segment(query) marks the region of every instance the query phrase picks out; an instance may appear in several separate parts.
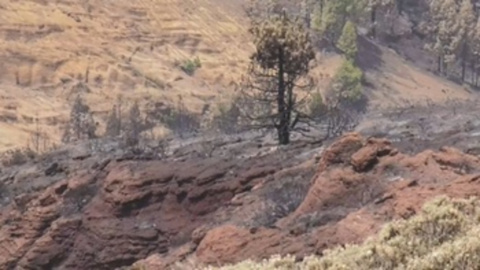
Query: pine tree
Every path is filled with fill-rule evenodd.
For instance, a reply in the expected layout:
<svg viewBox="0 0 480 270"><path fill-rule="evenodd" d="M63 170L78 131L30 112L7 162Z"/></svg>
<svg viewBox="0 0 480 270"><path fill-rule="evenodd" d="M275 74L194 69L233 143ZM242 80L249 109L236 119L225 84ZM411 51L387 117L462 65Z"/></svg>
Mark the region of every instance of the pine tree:
<svg viewBox="0 0 480 270"><path fill-rule="evenodd" d="M345 55L348 60L353 61L354 61L357 55L358 50L357 47L357 33L355 24L350 21L347 21L342 31L342 35L340 37L338 41L337 46Z"/></svg>
<svg viewBox="0 0 480 270"><path fill-rule="evenodd" d="M477 21L475 26L473 30L472 39L471 54L472 52L471 67L474 74L473 77L473 84L478 87L478 78L480 63L480 17Z"/></svg>
<svg viewBox="0 0 480 270"><path fill-rule="evenodd" d="M311 85L308 75L310 68L310 62L316 57L308 33L298 18L292 19L284 12L282 15L269 18L260 22L253 22L250 31L254 38L253 42L256 49L251 58L250 68L241 89L243 100L254 100L253 104L265 104L269 106L274 105L273 111L253 111L242 108L242 114L252 121L254 125L260 128L276 128L280 144L288 144L290 140L290 134L301 119L300 104L296 97L296 91L307 88Z"/></svg>
<svg viewBox="0 0 480 270"><path fill-rule="evenodd" d="M377 27L378 11L384 8L383 13L384 14L386 14L392 12L395 6L396 1L394 0L366 0L367 2L365 6L365 9L369 11L370 15L371 32L373 37L375 37L377 33Z"/></svg>
<svg viewBox="0 0 480 270"><path fill-rule="evenodd" d="M462 62L462 81L465 81L466 72L468 57L471 52L471 48L474 46L473 42L473 38L475 34L476 21L476 17L473 5L471 0L462 0L460 8L458 17L460 21L460 30L458 34L461 42L459 53L460 58Z"/></svg>
<svg viewBox="0 0 480 270"><path fill-rule="evenodd" d="M93 116L88 105L86 105L80 95L78 95L75 100L70 113L70 119L65 128L62 140L64 142L68 142L74 140L91 139L95 137L96 128L96 124L93 118Z"/></svg>
<svg viewBox="0 0 480 270"><path fill-rule="evenodd" d="M310 14L311 16L310 5L310 1L308 0L302 0L300 4L300 17L302 18L307 29L309 29L311 25L311 19Z"/></svg>
<svg viewBox="0 0 480 270"><path fill-rule="evenodd" d="M280 14L282 9L280 4L278 0L249 0L245 11L248 18L252 21L260 21L271 17L272 16Z"/></svg>
<svg viewBox="0 0 480 270"><path fill-rule="evenodd" d="M320 35L334 44L336 43L346 22L350 20L354 21L363 9L363 2L356 0L323 0L317 3L317 7L314 16L314 27Z"/></svg>
<svg viewBox="0 0 480 270"><path fill-rule="evenodd" d="M445 74L447 70L448 64L455 62L459 46L460 47L462 38L458 35L461 33L461 24L458 18L458 3L454 0L436 0L431 2L430 9L431 16L432 18L430 23L431 27L430 34L434 37L433 41L430 45L430 48L438 58L438 71Z"/></svg>
<svg viewBox="0 0 480 270"><path fill-rule="evenodd" d="M130 108L128 117L127 122L125 138L126 140L126 144L129 146L137 146L140 141L140 136L143 131L144 126L144 122L141 117L141 114L138 102L135 101L131 108Z"/></svg>
<svg viewBox="0 0 480 270"><path fill-rule="evenodd" d="M318 92L313 93L310 101L308 105L310 118L311 117L316 121L321 121L326 116L328 109L325 103L325 102L324 98L320 92L321 91L316 91Z"/></svg>
<svg viewBox="0 0 480 270"><path fill-rule="evenodd" d="M345 104L354 103L360 100L363 94L362 85L363 72L351 61L345 60L335 76L331 87L334 92L336 99L341 103Z"/></svg>
<svg viewBox="0 0 480 270"><path fill-rule="evenodd" d="M120 135L121 133L121 123L120 125L121 117L117 105L113 105L113 107L109 115L107 120L106 127L105 135L111 137L116 137Z"/></svg>

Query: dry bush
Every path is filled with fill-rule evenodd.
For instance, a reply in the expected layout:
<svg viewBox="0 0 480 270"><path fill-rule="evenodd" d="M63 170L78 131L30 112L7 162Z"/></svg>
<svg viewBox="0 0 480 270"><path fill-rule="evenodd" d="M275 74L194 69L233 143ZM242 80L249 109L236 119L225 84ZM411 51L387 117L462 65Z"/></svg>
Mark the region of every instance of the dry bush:
<svg viewBox="0 0 480 270"><path fill-rule="evenodd" d="M70 118L64 130L64 133L61 140L65 143L78 140L91 139L96 138L96 131L97 125L93 118L93 114L90 110L90 108L81 97L82 96L78 95L75 100L70 113Z"/></svg>
<svg viewBox="0 0 480 270"><path fill-rule="evenodd" d="M238 98L234 98L230 104L226 103L220 103L218 107L218 111L213 117L211 124L211 128L221 133L228 134L234 134L241 131L241 112L239 107L240 103Z"/></svg>
<svg viewBox="0 0 480 270"><path fill-rule="evenodd" d="M197 69L202 67L202 65L200 60L197 56L196 58L187 60L182 64L180 66L181 70L185 72L187 74L191 76L193 76L195 72Z"/></svg>
<svg viewBox="0 0 480 270"><path fill-rule="evenodd" d="M149 120L148 117L148 113L141 113L146 109L141 109L139 103L135 101L128 109L126 113L122 112L123 103L119 101L113 107L109 113L105 132L104 136L109 138L118 139L124 149L137 154L151 154L160 157L165 157L168 150L168 142L158 139L153 130L156 123Z"/></svg>
<svg viewBox="0 0 480 270"><path fill-rule="evenodd" d="M104 136L109 137L113 137L113 138L117 137L121 135L122 128L121 109L121 104L114 104L109 114L106 123L106 129L104 135Z"/></svg>
<svg viewBox="0 0 480 270"><path fill-rule="evenodd" d="M35 159L37 155L32 149L27 147L28 148L20 148L8 151L2 154L1 161L3 166L8 167L13 166L22 165L26 163L31 160Z"/></svg>
<svg viewBox="0 0 480 270"><path fill-rule="evenodd" d="M154 119L164 125L173 132L174 135L181 137L197 132L201 126L200 119L201 118L187 110L185 105L181 96L179 96L179 100L177 106L174 108L168 108L163 110L162 114L157 114L158 119Z"/></svg>
<svg viewBox="0 0 480 270"><path fill-rule="evenodd" d="M309 182L302 181L301 177L295 177L279 186L267 189L262 194L264 199L267 203L266 209L260 212L255 216L254 221L255 226L270 226L280 219L287 216L296 210L299 205L303 202L308 191L309 186L305 183Z"/></svg>
<svg viewBox="0 0 480 270"><path fill-rule="evenodd" d="M306 124L313 129L321 128L324 133L324 137L319 140L331 139L340 136L346 132L352 131L358 124L363 114L362 109L366 103L359 105L362 102L367 102L364 100L358 101L358 104L349 103L344 101L332 94L328 94L324 97L320 92L313 92L307 104L308 117L312 123ZM304 133L304 130L299 130L301 134L307 137L313 137Z"/></svg>
<svg viewBox="0 0 480 270"><path fill-rule="evenodd" d="M281 269L287 270L302 269L328 270L353 269L359 270L386 269L408 270L437 269L451 270L458 269L477 269L480 264L480 201L475 198L469 199L453 200L443 196L426 203L419 214L409 219L391 222L384 227L377 236L370 239L359 245L349 245L326 251L323 257L314 256L306 257L302 262L295 262L294 256L274 256L269 259L258 262L248 260L235 265L227 265L219 268L213 267L205 267L200 269L209 270L219 269L228 270Z"/></svg>
<svg viewBox="0 0 480 270"><path fill-rule="evenodd" d="M319 91L312 93L311 99L308 104L308 109L310 117L315 121L321 122L325 117L327 113L328 108L321 93Z"/></svg>
<svg viewBox="0 0 480 270"><path fill-rule="evenodd" d="M145 122L142 117L138 103L139 102L134 102L134 104L130 107L126 121L125 130L122 130L124 137L124 141L127 147L137 147L142 139L142 132L146 130L146 126Z"/></svg>

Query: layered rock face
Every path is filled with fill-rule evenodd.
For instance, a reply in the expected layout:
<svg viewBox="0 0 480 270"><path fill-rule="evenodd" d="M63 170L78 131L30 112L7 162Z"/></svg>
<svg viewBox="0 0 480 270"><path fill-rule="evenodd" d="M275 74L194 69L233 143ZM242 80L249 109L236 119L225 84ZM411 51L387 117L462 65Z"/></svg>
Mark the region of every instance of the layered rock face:
<svg viewBox="0 0 480 270"><path fill-rule="evenodd" d="M262 220L258 217L263 211L261 205L267 208L265 196L248 196L252 193L259 194L268 183L274 183L276 179L287 178L290 170L311 159L307 156L298 159L299 148L274 151L268 149L263 153L228 158L219 156L208 158L182 153L165 160L102 159L89 156L81 156L58 163L32 164L6 172L2 207L0 211L0 269L113 269L129 265L152 254L160 254L169 258L165 266L192 253L207 231L219 224L231 223L237 226L254 226L247 223L262 225ZM308 164L299 169L307 176L301 178L308 181L314 168ZM31 188L26 186L36 182L37 186ZM52 170L60 167L64 170Z"/></svg>
<svg viewBox="0 0 480 270"><path fill-rule="evenodd" d="M195 259L196 264L234 263L246 259L260 259L275 254L294 254L300 257L310 254L320 254L327 248L340 244L359 242L378 231L382 224L395 218L407 218L416 213L425 201L438 195L445 194L455 197L466 197L480 194L480 159L452 148L443 148L438 151L427 150L415 155L402 154L386 139L367 138L353 132L344 136L330 145L327 149L301 144L249 156L151 160L98 160L94 158L65 162L60 166L71 173L40 173L40 164L26 177L19 173L4 179L11 186L26 185L28 180L48 183L43 186L22 190L9 190L0 212L0 269L118 269L132 264L150 269L167 269L178 261Z"/></svg>

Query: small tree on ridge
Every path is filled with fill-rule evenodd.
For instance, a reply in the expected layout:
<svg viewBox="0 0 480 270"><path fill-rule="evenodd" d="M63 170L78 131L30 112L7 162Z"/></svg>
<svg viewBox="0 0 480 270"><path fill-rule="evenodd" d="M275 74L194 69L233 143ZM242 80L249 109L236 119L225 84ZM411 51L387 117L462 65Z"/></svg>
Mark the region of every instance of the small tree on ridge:
<svg viewBox="0 0 480 270"><path fill-rule="evenodd" d="M275 15L260 21L253 21L249 32L255 37L253 41L256 49L252 56L249 70L241 89L244 100L254 102L246 106L241 106L245 116L252 121L254 126L262 128L273 128L277 129L279 144L289 144L291 132L302 118L304 114L300 111L302 102L297 96L299 90L311 88L311 80L308 76L311 61L316 57L308 33L299 19L292 19L284 12L280 15ZM252 107L261 108L257 110Z"/></svg>

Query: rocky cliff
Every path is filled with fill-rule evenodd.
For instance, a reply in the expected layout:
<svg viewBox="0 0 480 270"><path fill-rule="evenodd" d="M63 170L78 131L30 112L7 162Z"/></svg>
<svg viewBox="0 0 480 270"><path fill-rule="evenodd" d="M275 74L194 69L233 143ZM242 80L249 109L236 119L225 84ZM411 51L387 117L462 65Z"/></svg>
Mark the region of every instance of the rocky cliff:
<svg viewBox="0 0 480 270"><path fill-rule="evenodd" d="M308 254L320 254L324 249L340 244L359 242L376 232L384 223L395 218L407 218L415 214L425 201L440 194L461 197L479 194L480 159L453 148L444 147L438 151L428 150L415 154L403 154L389 140L364 137L355 132L344 136L326 147L299 142L288 147L278 148L259 139L232 141L218 148L220 153L211 157L203 157L184 147L167 159L149 160L145 157L104 158L99 154L94 156L77 154L57 153L33 164L28 164L21 168L10 168L3 171L2 207L0 211L0 264L2 269L115 269L133 264L144 265L148 269L166 269L177 261L194 259L197 263L212 264L236 262L250 258L260 259L275 254L291 253L301 257ZM243 154L233 155L226 152L243 149Z"/></svg>

